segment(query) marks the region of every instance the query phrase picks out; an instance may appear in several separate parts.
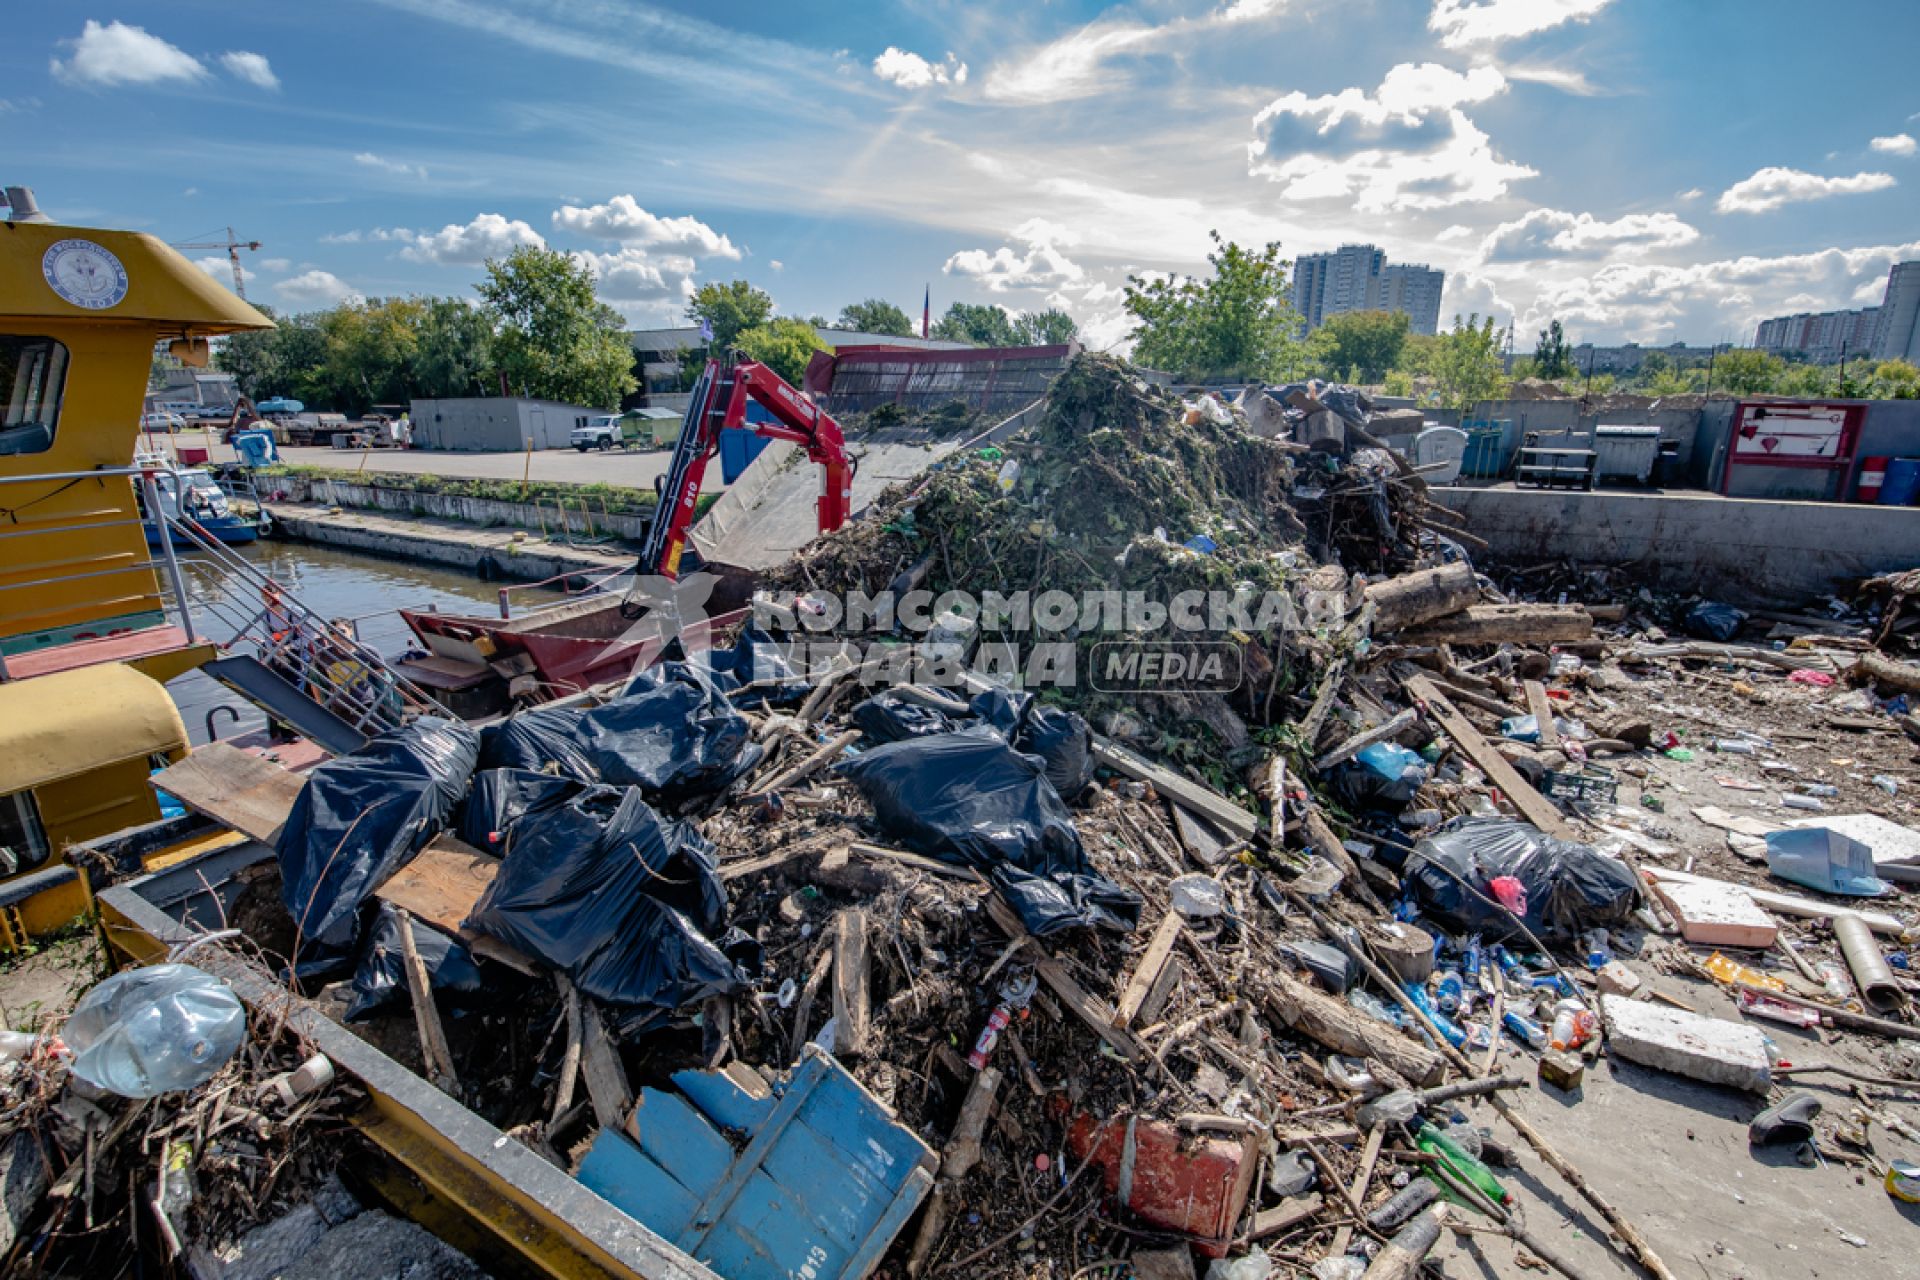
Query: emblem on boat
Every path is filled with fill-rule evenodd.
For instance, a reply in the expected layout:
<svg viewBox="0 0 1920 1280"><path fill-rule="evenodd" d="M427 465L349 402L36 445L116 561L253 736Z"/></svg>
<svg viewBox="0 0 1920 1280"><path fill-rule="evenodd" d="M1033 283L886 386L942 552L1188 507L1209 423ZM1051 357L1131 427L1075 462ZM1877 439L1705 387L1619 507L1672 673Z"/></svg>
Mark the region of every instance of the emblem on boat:
<svg viewBox="0 0 1920 1280"><path fill-rule="evenodd" d="M125 298L128 286L127 272L119 259L108 248L84 239L67 239L52 243L43 256L43 276L55 293L73 305L92 310L110 309Z"/></svg>

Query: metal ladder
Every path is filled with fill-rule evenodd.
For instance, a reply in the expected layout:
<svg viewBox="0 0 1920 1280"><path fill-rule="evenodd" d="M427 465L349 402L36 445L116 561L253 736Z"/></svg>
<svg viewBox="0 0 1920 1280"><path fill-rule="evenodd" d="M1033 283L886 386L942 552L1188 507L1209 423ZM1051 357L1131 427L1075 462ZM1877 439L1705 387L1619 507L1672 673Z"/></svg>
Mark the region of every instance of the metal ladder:
<svg viewBox="0 0 1920 1280"><path fill-rule="evenodd" d="M226 584L236 584L261 602L258 610L239 607L219 594L193 601L233 630L233 638L219 643L223 652L248 652L311 700L366 737L399 727L419 715L445 715L445 710L426 693L389 666L383 656L300 600L291 590L185 518L160 515L166 531L176 533L194 550L192 562L213 572ZM162 536L162 554L169 563L176 560L171 541ZM177 593L187 591L185 578L171 573ZM191 603L183 597L178 603L183 613Z"/></svg>

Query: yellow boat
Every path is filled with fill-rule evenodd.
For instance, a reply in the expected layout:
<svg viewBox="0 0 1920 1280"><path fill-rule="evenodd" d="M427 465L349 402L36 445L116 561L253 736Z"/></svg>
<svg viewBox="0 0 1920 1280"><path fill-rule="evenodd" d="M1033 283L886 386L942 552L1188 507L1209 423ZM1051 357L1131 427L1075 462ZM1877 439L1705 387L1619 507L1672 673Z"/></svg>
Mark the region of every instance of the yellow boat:
<svg viewBox="0 0 1920 1280"><path fill-rule="evenodd" d="M150 551L135 486L153 486L154 467L134 467L139 421L153 352L163 341L187 364L206 364L209 338L273 324L165 244L143 233L70 227L45 221L0 221L0 588L0 948L11 949L74 920L87 906L85 885L64 862L69 846L163 817L148 773L186 755L189 738L163 683L215 655L187 615L173 550ZM206 847L203 841L150 854L153 865Z"/></svg>

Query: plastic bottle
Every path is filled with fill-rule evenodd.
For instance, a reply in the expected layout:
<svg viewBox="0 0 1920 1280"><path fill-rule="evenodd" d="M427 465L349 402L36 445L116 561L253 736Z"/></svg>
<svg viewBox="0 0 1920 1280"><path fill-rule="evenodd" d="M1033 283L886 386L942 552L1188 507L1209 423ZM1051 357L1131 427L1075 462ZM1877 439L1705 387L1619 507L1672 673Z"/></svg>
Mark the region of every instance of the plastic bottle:
<svg viewBox="0 0 1920 1280"><path fill-rule="evenodd" d="M1598 1030L1598 1018L1578 1002L1570 999L1559 1002L1555 1008L1555 1015L1549 1041L1551 1047L1556 1050L1576 1049L1587 1043Z"/></svg>
<svg viewBox="0 0 1920 1280"><path fill-rule="evenodd" d="M1852 993L1847 972L1841 965L1831 961L1822 961L1816 967L1821 976L1826 993L1832 1000L1843 1003L1851 998Z"/></svg>
<svg viewBox="0 0 1920 1280"><path fill-rule="evenodd" d="M1822 811L1827 807L1822 800L1812 796L1793 794L1783 794L1780 799L1780 803L1785 807L1798 810L1813 811Z"/></svg>
<svg viewBox="0 0 1920 1280"><path fill-rule="evenodd" d="M1462 976L1469 985L1477 985L1481 973L1483 952L1481 940L1477 934L1469 938L1463 950L1462 963Z"/></svg>
<svg viewBox="0 0 1920 1280"><path fill-rule="evenodd" d="M1495 944L1491 953L1496 963L1503 973L1518 978L1523 974L1523 966L1517 957L1503 944Z"/></svg>
<svg viewBox="0 0 1920 1280"><path fill-rule="evenodd" d="M1804 795L1825 798L1837 797L1839 793L1837 786L1830 784L1809 784L1802 784L1800 790Z"/></svg>
<svg viewBox="0 0 1920 1280"><path fill-rule="evenodd" d="M1593 929L1583 935L1586 963L1589 968L1597 971L1612 959L1607 931L1603 929Z"/></svg>
<svg viewBox="0 0 1920 1280"><path fill-rule="evenodd" d="M1714 742L1715 750L1724 753L1746 755L1756 754L1757 749L1754 743L1743 740L1721 739Z"/></svg>
<svg viewBox="0 0 1920 1280"><path fill-rule="evenodd" d="M1503 1013L1502 1024L1510 1034L1532 1049L1545 1050L1549 1044L1547 1031L1536 1023L1510 1010Z"/></svg>
<svg viewBox="0 0 1920 1280"><path fill-rule="evenodd" d="M210 1079L241 1045L246 1028L244 1007L230 988L215 977L188 965L161 965L125 971L102 982L82 998L67 1023L62 1036L75 1055L72 1074L101 1089L130 1098L145 1098L193 1087Z"/></svg>
<svg viewBox="0 0 1920 1280"><path fill-rule="evenodd" d="M1467 1040L1466 1034L1444 1014L1437 1009L1429 999L1425 987L1415 983L1407 983L1406 993L1411 1001L1421 1010L1453 1047L1460 1048Z"/></svg>
<svg viewBox="0 0 1920 1280"><path fill-rule="evenodd" d="M1440 1012L1450 1016L1460 1011L1464 995L1464 984L1459 974L1449 970L1441 973L1437 976L1435 984L1435 1003Z"/></svg>
<svg viewBox="0 0 1920 1280"><path fill-rule="evenodd" d="M1507 1205L1511 1194L1502 1186L1485 1165L1462 1148L1450 1135L1430 1123L1423 1123L1414 1140L1419 1149L1434 1156L1457 1178L1472 1185L1496 1205ZM1464 1202L1444 1182L1441 1186L1442 1195L1457 1202Z"/></svg>

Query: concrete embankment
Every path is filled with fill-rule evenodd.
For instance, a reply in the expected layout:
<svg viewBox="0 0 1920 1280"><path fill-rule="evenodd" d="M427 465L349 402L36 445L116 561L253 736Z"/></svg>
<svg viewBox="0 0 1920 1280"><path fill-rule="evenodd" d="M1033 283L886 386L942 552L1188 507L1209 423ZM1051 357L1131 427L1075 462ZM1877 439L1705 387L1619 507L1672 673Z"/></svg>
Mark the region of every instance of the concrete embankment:
<svg viewBox="0 0 1920 1280"><path fill-rule="evenodd" d="M404 517L424 517L488 527L501 526L565 538L583 535L637 540L644 536L651 519L652 495L628 490L545 484L531 487L532 501L512 500L513 483L420 475L340 474L325 472L292 471L272 476L261 488L278 490L290 501L381 512ZM508 491L509 496L490 496L462 491L476 486ZM643 497L648 510L632 510Z"/></svg>
<svg viewBox="0 0 1920 1280"><path fill-rule="evenodd" d="M635 557L615 545L593 548L546 541L507 529L488 529L420 517L400 517L306 504L268 503L276 537L462 570L487 580L533 582L575 573L598 576L632 567Z"/></svg>
<svg viewBox="0 0 1920 1280"><path fill-rule="evenodd" d="M1841 581L1920 565L1920 510L1872 505L1731 498L1699 492L1570 491L1502 488L1444 488L1433 491L1435 500L1462 514L1466 530L1488 542L1494 558L1522 563L1550 560L1632 566L1665 588L1747 599L1797 603L1836 591Z"/></svg>

